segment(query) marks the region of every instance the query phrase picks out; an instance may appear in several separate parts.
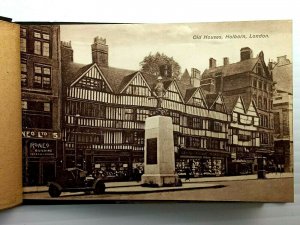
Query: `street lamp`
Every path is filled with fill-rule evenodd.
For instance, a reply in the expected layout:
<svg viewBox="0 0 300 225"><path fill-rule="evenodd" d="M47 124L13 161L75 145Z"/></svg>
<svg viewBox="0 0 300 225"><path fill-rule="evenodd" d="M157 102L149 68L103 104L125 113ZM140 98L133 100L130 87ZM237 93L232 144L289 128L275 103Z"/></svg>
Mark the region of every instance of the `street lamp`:
<svg viewBox="0 0 300 225"><path fill-rule="evenodd" d="M74 159L75 163L75 167L77 167L77 136L79 123L78 119L79 121L80 116L81 115L77 114L76 113L74 121L75 127L75 133L74 131L75 135L75 141L74 145L75 155Z"/></svg>

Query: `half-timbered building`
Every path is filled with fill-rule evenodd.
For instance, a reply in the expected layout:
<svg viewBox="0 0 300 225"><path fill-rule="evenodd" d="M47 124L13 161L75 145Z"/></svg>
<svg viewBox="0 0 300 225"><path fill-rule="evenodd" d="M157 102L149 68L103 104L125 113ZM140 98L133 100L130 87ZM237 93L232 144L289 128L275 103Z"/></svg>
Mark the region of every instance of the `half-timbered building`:
<svg viewBox="0 0 300 225"><path fill-rule="evenodd" d="M259 149L260 143L258 128L259 124L259 118L256 107L254 101L248 101L246 97L245 101L241 96L224 96L225 102L227 109L231 116L228 132L228 149L231 153L231 157L229 161L229 174L233 175L244 174L249 174L253 173L256 168L257 164L256 159L256 153Z"/></svg>
<svg viewBox="0 0 300 225"><path fill-rule="evenodd" d="M155 75L111 67L108 64L108 47L105 39L95 38L92 47L93 63L86 65L78 64L73 62L73 51L70 43L62 42L62 55L67 56L62 61L62 72L64 91L64 141L63 150L65 167L78 166L91 172L96 170L107 175L128 178L134 168L142 168L143 163L144 137L144 127L145 119L154 113L156 106L156 100L151 96L157 79ZM168 116L172 117L174 136L174 151L176 155L176 167L179 172L188 166L195 175L225 175L228 153L226 149L227 141L228 117L224 103L221 95L213 95L204 93L200 87L194 88L189 84L184 83L161 74L165 91L162 107L167 110Z"/></svg>
<svg viewBox="0 0 300 225"><path fill-rule="evenodd" d="M272 155L274 151L273 139L274 131L272 107L273 103L272 102L273 88L274 84L272 75L264 60L264 54L262 51L255 57L253 57L253 51L248 47L240 49L240 61L233 63L229 63L229 59L225 56L223 65L217 66L216 60L212 58L209 59L209 68L204 71L201 77L201 87L208 91L217 93L221 92L225 96L232 96L241 95L243 99L253 99L255 103L260 120L258 127L261 147L257 153L261 155L268 156Z"/></svg>

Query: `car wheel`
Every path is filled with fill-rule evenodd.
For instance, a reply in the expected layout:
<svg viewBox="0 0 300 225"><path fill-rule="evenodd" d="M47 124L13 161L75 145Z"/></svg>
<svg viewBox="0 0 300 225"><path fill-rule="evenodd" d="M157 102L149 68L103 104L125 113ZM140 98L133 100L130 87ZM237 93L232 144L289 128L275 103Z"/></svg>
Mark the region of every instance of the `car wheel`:
<svg viewBox="0 0 300 225"><path fill-rule="evenodd" d="M49 195L52 197L59 197L61 193L61 192L58 187L54 185L50 185L49 188Z"/></svg>
<svg viewBox="0 0 300 225"><path fill-rule="evenodd" d="M101 194L105 193L105 188L106 188L104 183L101 182L97 182L96 187L95 185L94 193L97 194Z"/></svg>

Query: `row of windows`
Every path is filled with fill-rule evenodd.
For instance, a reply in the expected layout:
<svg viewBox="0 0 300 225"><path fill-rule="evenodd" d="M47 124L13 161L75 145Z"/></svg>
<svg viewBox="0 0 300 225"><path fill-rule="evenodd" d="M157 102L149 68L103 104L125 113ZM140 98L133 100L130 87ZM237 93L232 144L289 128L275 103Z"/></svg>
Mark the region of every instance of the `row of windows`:
<svg viewBox="0 0 300 225"><path fill-rule="evenodd" d="M40 56L50 57L50 34L48 33L43 32L39 31L34 31L33 34L34 41L33 42L33 53L36 55L42 55ZM28 36L26 28L21 28L20 31L20 37L21 35L20 42L20 48L21 52L27 52L27 36Z"/></svg>
<svg viewBox="0 0 300 225"><path fill-rule="evenodd" d="M104 144L105 142L105 134L101 131L97 133L67 133L66 141L69 142L85 143L100 144ZM128 131L124 131L123 133L122 131L122 143L125 144L131 144L144 145L144 132L140 131L136 131L132 132ZM113 144L113 140L111 140L112 142Z"/></svg>
<svg viewBox="0 0 300 225"><path fill-rule="evenodd" d="M125 93L129 95L147 96L150 94L149 91L149 89L148 88L143 86L129 85L126 90Z"/></svg>
<svg viewBox="0 0 300 225"><path fill-rule="evenodd" d="M253 77L252 83L252 87L256 88L263 91L270 92L272 91L272 86L269 84L261 80L254 78Z"/></svg>
<svg viewBox="0 0 300 225"><path fill-rule="evenodd" d="M257 104L257 106L260 110L261 109L269 110L273 108L273 104L272 100L269 100L269 103L267 98L263 98L260 96L258 96L258 99L256 95L253 95L253 98Z"/></svg>
<svg viewBox="0 0 300 225"><path fill-rule="evenodd" d="M42 65L36 64L34 66L33 86L34 88L43 89L51 89L52 84L51 77L51 67L46 65ZM28 87L29 84L28 79L27 61L22 61L21 64L21 83L22 87Z"/></svg>
<svg viewBox="0 0 300 225"><path fill-rule="evenodd" d="M101 91L107 91L109 90L106 84L103 80L87 77L83 78L85 79L81 79L78 83L78 86L88 89L93 89Z"/></svg>

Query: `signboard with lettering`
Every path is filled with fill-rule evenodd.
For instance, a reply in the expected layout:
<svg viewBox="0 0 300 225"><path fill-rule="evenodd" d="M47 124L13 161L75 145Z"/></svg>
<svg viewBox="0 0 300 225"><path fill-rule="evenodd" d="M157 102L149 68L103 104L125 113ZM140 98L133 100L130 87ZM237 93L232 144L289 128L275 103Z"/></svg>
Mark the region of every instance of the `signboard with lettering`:
<svg viewBox="0 0 300 225"><path fill-rule="evenodd" d="M28 143L28 152L29 157L55 157L56 155L56 143L55 141L39 140L33 140Z"/></svg>
<svg viewBox="0 0 300 225"><path fill-rule="evenodd" d="M157 164L157 138L149 138L151 139L147 139L147 151L146 160L147 164Z"/></svg>
<svg viewBox="0 0 300 225"><path fill-rule="evenodd" d="M33 138L50 139L60 139L60 133L51 131L47 131L39 130L29 129L31 130L23 130L22 133L22 137L25 138Z"/></svg>

